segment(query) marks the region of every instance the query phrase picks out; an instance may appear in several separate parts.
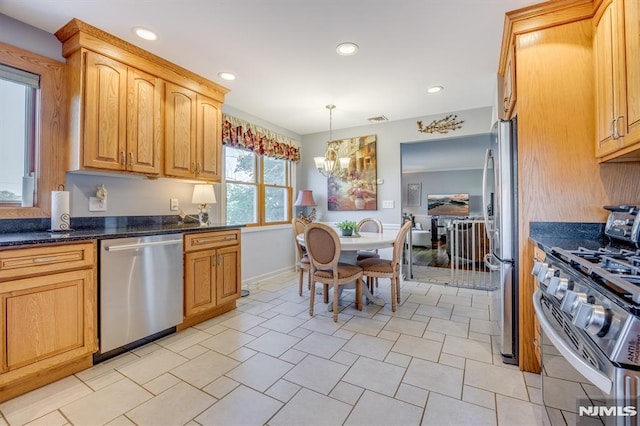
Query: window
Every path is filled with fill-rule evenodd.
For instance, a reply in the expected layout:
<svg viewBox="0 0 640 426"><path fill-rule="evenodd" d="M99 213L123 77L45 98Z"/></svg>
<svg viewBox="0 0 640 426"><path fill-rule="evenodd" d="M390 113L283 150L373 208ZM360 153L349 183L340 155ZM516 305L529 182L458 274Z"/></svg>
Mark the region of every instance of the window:
<svg viewBox="0 0 640 426"><path fill-rule="evenodd" d="M25 71L6 66L0 64L0 136L0 150L4 153L0 158L0 206L10 206L33 205L34 180L33 176L35 171L35 135L36 97L39 86L39 76ZM23 189L23 177L27 177L24 183Z"/></svg>
<svg viewBox="0 0 640 426"><path fill-rule="evenodd" d="M224 146L225 158L226 204L226 223L231 224L268 225L287 223L291 221L291 196L292 192L291 181L291 162L266 156L259 156L251 151L230 147Z"/></svg>

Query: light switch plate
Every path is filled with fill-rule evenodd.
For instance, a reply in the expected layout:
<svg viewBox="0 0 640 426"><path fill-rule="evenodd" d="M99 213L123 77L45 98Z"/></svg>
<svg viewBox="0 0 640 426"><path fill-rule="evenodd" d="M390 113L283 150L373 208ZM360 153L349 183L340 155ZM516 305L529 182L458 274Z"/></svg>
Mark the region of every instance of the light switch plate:
<svg viewBox="0 0 640 426"><path fill-rule="evenodd" d="M90 197L89 200L89 211L93 212L100 211L106 211L107 209L107 202L106 200L102 200L96 197Z"/></svg>
<svg viewBox="0 0 640 426"><path fill-rule="evenodd" d="M394 207L394 200L384 200L383 203L383 208L388 209L393 209Z"/></svg>

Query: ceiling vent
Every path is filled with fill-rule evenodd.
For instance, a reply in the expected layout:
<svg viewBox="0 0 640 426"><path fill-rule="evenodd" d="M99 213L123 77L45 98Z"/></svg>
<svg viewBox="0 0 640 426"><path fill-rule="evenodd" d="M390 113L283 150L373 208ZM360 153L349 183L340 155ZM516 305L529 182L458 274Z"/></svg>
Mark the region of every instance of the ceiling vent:
<svg viewBox="0 0 640 426"><path fill-rule="evenodd" d="M373 123L377 123L385 121L389 121L388 120L384 115L380 115L380 116L371 117L367 119L369 122Z"/></svg>

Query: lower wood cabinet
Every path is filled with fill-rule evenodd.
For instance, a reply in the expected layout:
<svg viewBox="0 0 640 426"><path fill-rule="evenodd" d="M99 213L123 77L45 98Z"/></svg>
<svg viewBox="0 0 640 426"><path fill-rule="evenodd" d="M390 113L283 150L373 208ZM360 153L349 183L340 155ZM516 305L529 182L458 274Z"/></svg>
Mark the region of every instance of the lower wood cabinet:
<svg viewBox="0 0 640 426"><path fill-rule="evenodd" d="M97 349L96 314L96 247L94 242L87 243L0 250L0 310L2 314L0 336L0 402L86 368L92 366L92 355Z"/></svg>
<svg viewBox="0 0 640 426"><path fill-rule="evenodd" d="M206 319L235 308L235 301L240 297L241 287L241 259L240 230L227 230L186 234L184 248L184 308L185 322L178 328L184 328Z"/></svg>

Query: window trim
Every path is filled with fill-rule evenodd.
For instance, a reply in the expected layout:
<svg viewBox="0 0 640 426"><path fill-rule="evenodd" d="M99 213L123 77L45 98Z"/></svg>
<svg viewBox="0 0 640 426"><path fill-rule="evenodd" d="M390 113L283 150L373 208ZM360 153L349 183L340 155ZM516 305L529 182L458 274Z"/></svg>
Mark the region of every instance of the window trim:
<svg viewBox="0 0 640 426"><path fill-rule="evenodd" d="M254 182L247 182L232 180L226 178L226 170L224 179L225 185L225 203L224 210L225 222L227 218L226 193L226 184L231 183L237 185L248 185L257 187L257 222L245 224L248 227L263 227L290 224L293 218L293 201L292 197L293 191L293 164L291 160L285 160L285 177L286 185L264 184L264 156L257 155L254 151L255 177ZM286 218L284 221L270 222L266 222L265 218L266 214L266 187L279 188L284 188L287 192L287 201ZM223 155L226 164L226 150L228 146L226 144L223 148L225 151ZM242 150L241 148L229 146L230 149L235 149Z"/></svg>
<svg viewBox="0 0 640 426"><path fill-rule="evenodd" d="M57 190L58 186L65 183L65 177L67 149L67 138L68 128L66 102L66 79L65 64L50 58L4 43L0 41L0 63L35 74L40 75L40 88L36 96L36 110L34 166L37 181L35 185L34 207L0 207L0 219L7 218L42 218L50 216L51 191Z"/></svg>

